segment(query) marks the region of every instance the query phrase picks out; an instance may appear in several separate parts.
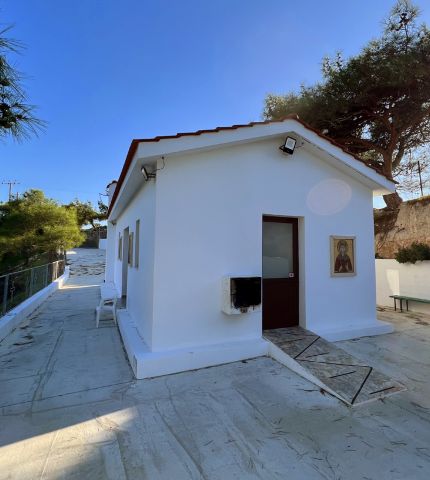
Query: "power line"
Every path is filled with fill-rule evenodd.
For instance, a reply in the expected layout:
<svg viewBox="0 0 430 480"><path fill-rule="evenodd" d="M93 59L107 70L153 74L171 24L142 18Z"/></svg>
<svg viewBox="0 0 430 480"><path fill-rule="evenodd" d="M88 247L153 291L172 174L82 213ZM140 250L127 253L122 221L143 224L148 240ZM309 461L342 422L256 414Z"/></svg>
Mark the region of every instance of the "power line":
<svg viewBox="0 0 430 480"><path fill-rule="evenodd" d="M25 188L38 188L44 191L56 191L63 192L72 193L76 195L83 194L98 195L98 191L90 191L82 190L70 189L52 188L48 186L41 184L29 185L31 184L23 184L24 189Z"/></svg>
<svg viewBox="0 0 430 480"><path fill-rule="evenodd" d="M52 188L49 186L39 185L41 184L32 185L15 181L8 180L10 181L2 181L1 184L9 185L9 201L12 199L17 198L19 194L14 195L12 192L12 186L17 185L21 185L21 189L26 189L37 188L41 189L45 192L62 192L71 193L76 196L85 195L89 195L98 196L100 200L100 195L108 196L104 194L97 191L91 191L70 189Z"/></svg>

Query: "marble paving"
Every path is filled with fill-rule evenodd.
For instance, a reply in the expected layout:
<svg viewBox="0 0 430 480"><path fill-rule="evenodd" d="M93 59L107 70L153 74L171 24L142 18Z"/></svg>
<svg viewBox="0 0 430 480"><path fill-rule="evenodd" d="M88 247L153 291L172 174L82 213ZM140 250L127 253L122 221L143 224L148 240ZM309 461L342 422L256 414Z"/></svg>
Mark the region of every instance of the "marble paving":
<svg viewBox="0 0 430 480"><path fill-rule="evenodd" d="M354 363L361 366L376 365L380 371L407 386L407 391L353 409L272 358L265 357L150 379L134 380L118 330L107 317L96 330L94 308L99 300L99 286L104 279L100 269L105 253L94 249L77 249L68 255L73 274L64 287L56 292L25 322L0 343L0 480L365 480L428 480L430 469L430 316L411 312L379 311L379 318L394 325L395 333L335 343L359 360Z"/></svg>
<svg viewBox="0 0 430 480"><path fill-rule="evenodd" d="M264 331L264 337L283 351L309 373L309 377L314 377L348 405L358 405L382 398L405 390L404 386L379 372L372 366L366 362L361 362L354 357L332 343L325 340L314 333L299 327L284 328Z"/></svg>

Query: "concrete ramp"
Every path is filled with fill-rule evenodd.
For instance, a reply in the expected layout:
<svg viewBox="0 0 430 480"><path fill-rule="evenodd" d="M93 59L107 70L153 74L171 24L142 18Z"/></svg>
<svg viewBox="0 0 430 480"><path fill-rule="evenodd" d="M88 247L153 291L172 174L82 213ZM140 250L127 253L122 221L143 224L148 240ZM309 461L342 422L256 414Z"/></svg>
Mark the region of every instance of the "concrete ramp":
<svg viewBox="0 0 430 480"><path fill-rule="evenodd" d="M406 390L404 386L379 372L371 366L361 362L334 344L325 340L312 332L299 327L286 328L264 331L263 335L270 343L270 355L278 361L313 383L341 400L348 405L358 405L382 398Z"/></svg>

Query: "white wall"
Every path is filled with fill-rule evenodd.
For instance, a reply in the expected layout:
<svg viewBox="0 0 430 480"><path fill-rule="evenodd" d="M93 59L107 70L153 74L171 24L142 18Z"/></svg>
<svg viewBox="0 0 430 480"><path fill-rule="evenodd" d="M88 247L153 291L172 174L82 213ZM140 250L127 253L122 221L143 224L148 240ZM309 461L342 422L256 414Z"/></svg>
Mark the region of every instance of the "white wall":
<svg viewBox="0 0 430 480"><path fill-rule="evenodd" d="M375 324L375 287L372 192L366 187L313 156L303 148L298 148L292 157L279 152L280 138L222 148L208 152L166 159L166 167L157 174L155 241L154 298L152 348L159 350L230 341L260 338L262 325L261 312L229 317L221 312L221 278L228 274L261 275L262 251L262 215L267 214L301 217L301 324L321 334L359 328ZM330 277L329 235L356 235L358 276L337 278Z"/></svg>
<svg viewBox="0 0 430 480"><path fill-rule="evenodd" d="M106 254L105 277L105 282L114 282L115 276L116 254L117 245L116 240L117 235L116 232L116 227L111 222L107 222L107 239Z"/></svg>
<svg viewBox="0 0 430 480"><path fill-rule="evenodd" d="M98 246L99 249L106 250L107 248L107 239L99 239Z"/></svg>
<svg viewBox="0 0 430 480"><path fill-rule="evenodd" d="M134 233L134 241L136 237L136 220L140 220L139 268L135 267L135 244L133 248L133 265L128 267L127 298L127 310L134 321L140 334L149 347L152 342L152 320L154 243L155 185L154 181L144 182L142 176L142 187L119 218L113 232L114 244L114 272L113 279L119 292L122 292L122 263L118 258L118 251L119 231L123 237L124 229L129 228L129 234ZM123 262L127 262L127 258L123 258Z"/></svg>
<svg viewBox="0 0 430 480"><path fill-rule="evenodd" d="M417 262L416 264L401 264L393 259L378 259L375 261L376 267L376 280L377 304L381 306L387 306L394 307L393 299L388 297L391 295L403 295L430 300L430 261ZM409 310L419 312L430 313L430 305L410 301Z"/></svg>

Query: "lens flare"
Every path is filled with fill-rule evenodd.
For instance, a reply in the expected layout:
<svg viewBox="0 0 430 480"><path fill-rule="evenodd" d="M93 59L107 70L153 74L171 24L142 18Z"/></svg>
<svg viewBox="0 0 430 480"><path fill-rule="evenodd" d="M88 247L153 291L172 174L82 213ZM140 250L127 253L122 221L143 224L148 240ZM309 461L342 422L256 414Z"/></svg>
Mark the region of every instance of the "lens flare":
<svg viewBox="0 0 430 480"><path fill-rule="evenodd" d="M333 215L340 212L347 207L350 202L352 195L352 190L349 184L344 181L337 179L328 179L321 181L312 187L307 196L307 206L315 214L324 216Z"/></svg>

